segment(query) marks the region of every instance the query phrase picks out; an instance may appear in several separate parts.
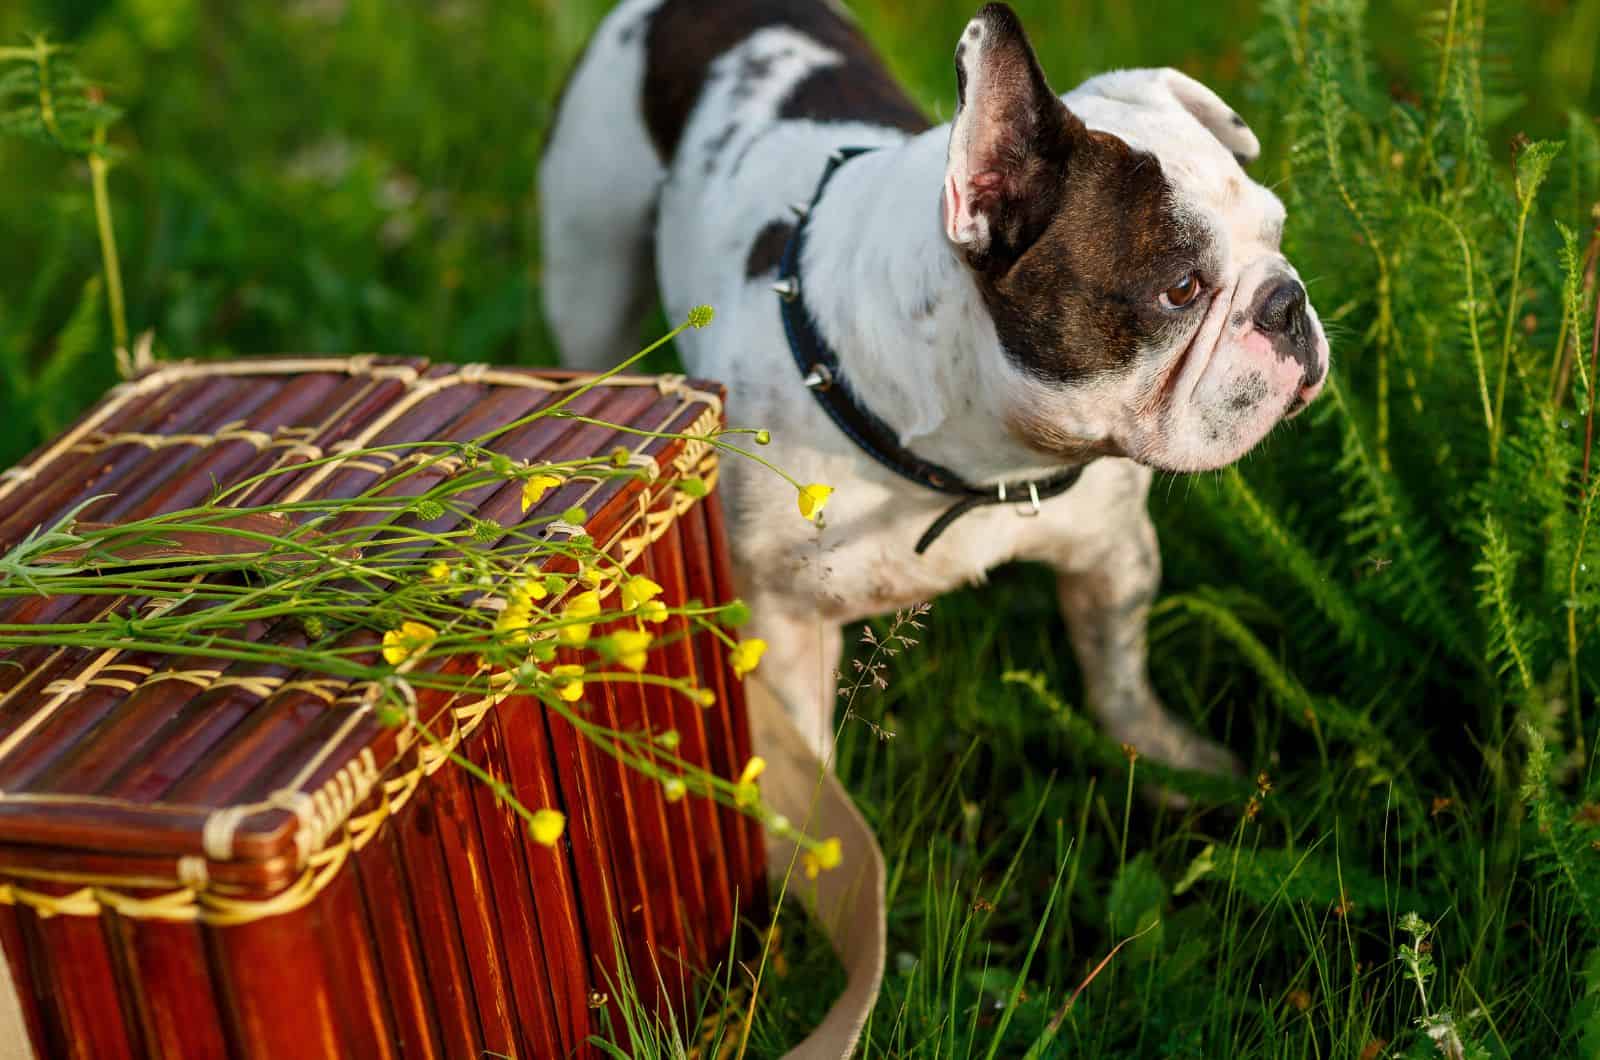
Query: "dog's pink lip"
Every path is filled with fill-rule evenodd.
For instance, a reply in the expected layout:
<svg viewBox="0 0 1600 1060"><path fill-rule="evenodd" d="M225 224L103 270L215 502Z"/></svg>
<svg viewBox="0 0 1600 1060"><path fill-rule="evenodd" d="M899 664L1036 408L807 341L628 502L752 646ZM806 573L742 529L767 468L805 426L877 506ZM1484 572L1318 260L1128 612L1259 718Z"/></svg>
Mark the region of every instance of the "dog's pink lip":
<svg viewBox="0 0 1600 1060"><path fill-rule="evenodd" d="M1309 385L1301 386L1297 391L1284 418L1292 418L1302 413L1320 393L1326 384L1328 372L1325 368L1317 381Z"/></svg>

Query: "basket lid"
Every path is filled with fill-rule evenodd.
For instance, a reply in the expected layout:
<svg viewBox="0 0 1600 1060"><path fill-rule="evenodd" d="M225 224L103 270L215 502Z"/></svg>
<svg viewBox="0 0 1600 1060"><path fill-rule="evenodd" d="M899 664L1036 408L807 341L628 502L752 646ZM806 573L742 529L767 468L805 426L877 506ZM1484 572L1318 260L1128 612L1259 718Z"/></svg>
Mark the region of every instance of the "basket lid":
<svg viewBox="0 0 1600 1060"><path fill-rule="evenodd" d="M624 445L637 475L572 475L524 514L520 483L510 480L455 496L470 516L505 528L538 523L540 535L585 532L617 561L628 564L694 497L671 483L689 473L714 481L715 450L702 439L721 425L721 388L679 377L612 376L601 380L560 372L365 356L168 364L114 389L70 430L0 477L0 548L8 549L72 512L78 521L115 524L193 507L220 489L240 486L241 507L286 506L281 519L300 519L296 502L370 495L417 497L486 452L521 463L601 457ZM248 661L188 658L138 649L136 621L124 642L72 648L50 643L0 650L0 874L47 880L117 882L136 887L200 886L217 893L272 894L306 887L309 868L378 784L419 783L420 774L397 777L389 767L417 741L413 730L379 718L376 684ZM85 592L77 596L0 597L0 623L16 626L148 613L148 601ZM250 626L252 640L305 637L297 619ZM205 550L204 535L188 542L163 539L150 547ZM587 512L581 529L551 518L575 506ZM467 453L464 444L516 423ZM563 415L526 419L560 402Z"/></svg>

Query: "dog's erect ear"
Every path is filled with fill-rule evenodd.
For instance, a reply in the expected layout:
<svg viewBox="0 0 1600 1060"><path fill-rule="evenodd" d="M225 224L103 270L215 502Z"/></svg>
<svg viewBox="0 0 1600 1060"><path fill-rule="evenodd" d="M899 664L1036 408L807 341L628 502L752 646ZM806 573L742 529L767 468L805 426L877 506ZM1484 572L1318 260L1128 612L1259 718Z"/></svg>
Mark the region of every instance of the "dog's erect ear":
<svg viewBox="0 0 1600 1060"><path fill-rule="evenodd" d="M990 3L966 26L955 54L958 101L948 152L944 191L944 223L947 236L980 269L1004 269L1038 237L1054 213L1069 156L1085 128L1050 89L1017 17L1006 4Z"/></svg>
<svg viewBox="0 0 1600 1060"><path fill-rule="evenodd" d="M1214 92L1202 83L1175 69L1157 68L1116 71L1094 77L1073 91L1072 95L1091 94L1136 105L1159 106L1178 106L1190 114L1244 165L1254 161L1260 154L1260 142L1243 119Z"/></svg>

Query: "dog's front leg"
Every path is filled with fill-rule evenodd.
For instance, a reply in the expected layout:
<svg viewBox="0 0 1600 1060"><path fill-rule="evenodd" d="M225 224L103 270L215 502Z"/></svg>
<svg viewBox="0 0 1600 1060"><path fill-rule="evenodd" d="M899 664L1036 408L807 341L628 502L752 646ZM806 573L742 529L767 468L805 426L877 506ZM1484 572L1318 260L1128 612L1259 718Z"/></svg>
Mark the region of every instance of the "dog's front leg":
<svg viewBox="0 0 1600 1060"><path fill-rule="evenodd" d="M1155 759L1177 767L1218 772L1239 770L1237 759L1223 747L1204 738L1163 706L1150 686L1147 671L1147 620L1160 578L1160 559L1154 527L1142 509L1130 525L1120 524L1105 548L1058 559L1058 595L1084 678L1089 705L1111 737Z"/></svg>
<svg viewBox="0 0 1600 1060"><path fill-rule="evenodd" d="M794 599L771 596L752 599L752 627L741 632L746 637L760 637L769 645L758 671L777 696L794 725L821 760L830 763L834 740L833 714L838 669L842 653L842 627L816 614L805 615Z"/></svg>

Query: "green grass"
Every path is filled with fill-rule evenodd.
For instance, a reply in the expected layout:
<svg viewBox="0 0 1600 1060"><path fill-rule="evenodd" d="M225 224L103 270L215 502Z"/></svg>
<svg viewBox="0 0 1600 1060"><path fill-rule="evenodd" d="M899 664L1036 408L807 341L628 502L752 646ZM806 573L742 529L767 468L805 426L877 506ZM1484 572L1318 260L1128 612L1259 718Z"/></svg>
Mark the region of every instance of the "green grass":
<svg viewBox="0 0 1600 1060"><path fill-rule="evenodd" d="M1584 365L1593 310L1582 276L1600 170L1593 115L1600 109L1600 0L1359 5L1352 0L1017 4L1058 89L1109 66L1174 64L1213 84L1251 120L1267 149L1258 171L1290 204L1289 245L1334 336L1335 386L1311 414L1274 437L1237 472L1159 480L1151 502L1162 528L1167 592L1153 623L1153 678L1168 704L1231 745L1252 768L1248 780L1201 785L1191 811L1156 810L1137 793L1160 772L1106 744L1088 722L1048 573L1021 566L937 602L921 645L891 662L887 690L857 699L859 721L844 728L838 769L879 833L890 867L890 969L867 1039L870 1056L1338 1057L1443 1055L1416 1020L1451 1012L1470 1056L1582 1056L1600 1051L1600 855L1592 847L1600 552L1596 488L1582 475L1591 394ZM560 80L604 4L455 0L426 10L375 0L203 4L196 0L41 0L0 10L0 44L41 28L64 40L125 114L111 138L126 154L110 174L132 332L152 328L163 355L362 350L537 363L554 359L540 314L533 182L540 134ZM116 378L98 291L84 292L100 261L85 166L38 144L0 137L0 451L16 458ZM949 114L952 40L977 1L861 2L861 19L932 114ZM793 917L756 1009L748 1056L770 1056L819 1017L839 982L824 946ZM1540 149L1523 150L1514 182L1509 141L1517 133L1567 141L1536 197L1528 191ZM1434 924L1425 955L1397 925L1412 910ZM1115 947L1132 935L1058 1020L1065 1003Z"/></svg>

